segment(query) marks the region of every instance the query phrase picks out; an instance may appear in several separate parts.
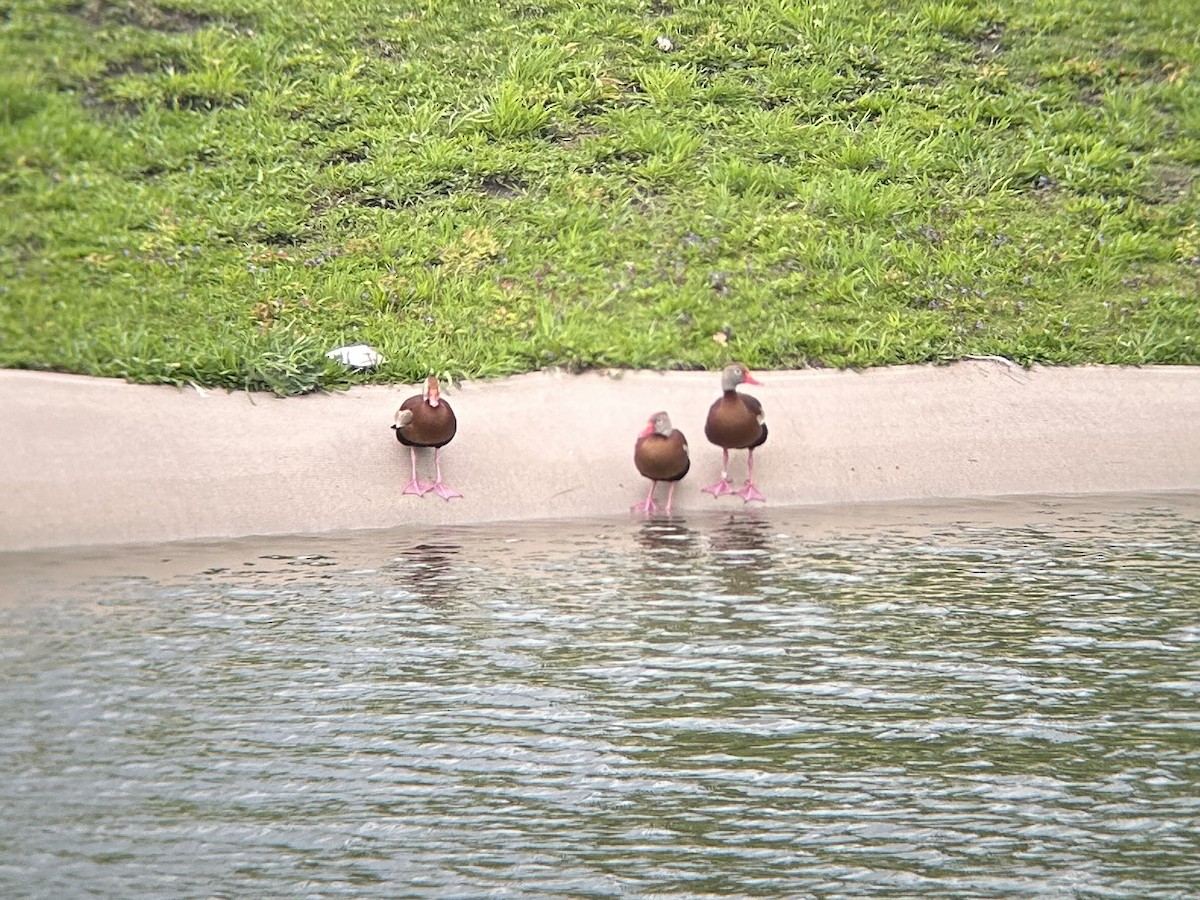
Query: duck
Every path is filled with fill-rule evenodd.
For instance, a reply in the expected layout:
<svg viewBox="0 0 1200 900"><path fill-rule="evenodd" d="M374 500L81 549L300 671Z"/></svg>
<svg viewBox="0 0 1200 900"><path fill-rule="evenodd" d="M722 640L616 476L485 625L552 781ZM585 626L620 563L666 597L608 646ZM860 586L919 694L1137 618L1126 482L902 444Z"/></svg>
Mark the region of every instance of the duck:
<svg viewBox="0 0 1200 900"><path fill-rule="evenodd" d="M705 424L705 436L713 444L723 449L723 459L720 481L701 490L717 497L728 494L737 494L745 502L766 500L754 484L754 450L765 443L768 433L762 404L754 397L738 391L737 387L742 384L761 385L743 363L732 363L724 368L721 375L722 395L710 406ZM729 454L732 449L748 449L748 477L742 489L735 492L728 477Z"/></svg>
<svg viewBox="0 0 1200 900"><path fill-rule="evenodd" d="M410 449L412 477L401 493L422 496L431 491L447 501L464 496L443 482L440 467L440 450L454 438L457 428L456 416L448 403L440 398L440 386L437 378L431 375L427 378L423 392L406 399L396 411L392 427L399 442ZM417 472L417 448L434 448L435 482L425 484L419 480Z"/></svg>
<svg viewBox="0 0 1200 900"><path fill-rule="evenodd" d="M659 481L670 482L664 512L670 516L674 490L691 468L687 442L683 433L673 427L667 411L659 411L650 416L645 427L639 434L634 447L634 463L639 473L651 481L650 488L644 501L634 505L631 509L649 514L657 512L658 508L654 500L654 493Z"/></svg>

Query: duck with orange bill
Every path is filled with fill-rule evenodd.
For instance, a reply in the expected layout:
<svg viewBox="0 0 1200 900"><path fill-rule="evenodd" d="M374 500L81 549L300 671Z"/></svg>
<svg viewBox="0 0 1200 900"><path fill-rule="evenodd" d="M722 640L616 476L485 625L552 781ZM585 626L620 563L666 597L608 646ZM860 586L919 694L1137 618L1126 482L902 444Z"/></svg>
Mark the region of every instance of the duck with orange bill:
<svg viewBox="0 0 1200 900"><path fill-rule="evenodd" d="M705 435L709 441L723 450L721 480L702 489L716 497L728 494L736 494L745 502L766 500L754 483L754 450L765 443L768 433L762 404L754 397L738 391L738 386L743 384L760 385L744 364L734 363L725 367L721 375L722 395L710 406L705 425ZM748 478L741 490L734 490L728 476L730 450L747 449Z"/></svg>
<svg viewBox="0 0 1200 900"><path fill-rule="evenodd" d="M463 495L443 483L440 467L440 450L455 437L457 426L455 414L448 403L441 399L438 379L431 375L426 382L424 393L407 398L397 410L392 427L399 442L410 449L412 476L402 493L422 496L431 491L447 501ZM417 454L418 448L432 448L434 452L435 481L428 483L419 481Z"/></svg>
<svg viewBox="0 0 1200 900"><path fill-rule="evenodd" d="M657 412L651 416L635 442L634 463L640 474L651 481L650 488L644 501L634 505L631 509L649 514L659 511L654 499L655 488L660 481L668 481L669 487L664 512L670 516L674 491L677 484L689 471L690 465L687 441L682 432L673 428L667 412Z"/></svg>

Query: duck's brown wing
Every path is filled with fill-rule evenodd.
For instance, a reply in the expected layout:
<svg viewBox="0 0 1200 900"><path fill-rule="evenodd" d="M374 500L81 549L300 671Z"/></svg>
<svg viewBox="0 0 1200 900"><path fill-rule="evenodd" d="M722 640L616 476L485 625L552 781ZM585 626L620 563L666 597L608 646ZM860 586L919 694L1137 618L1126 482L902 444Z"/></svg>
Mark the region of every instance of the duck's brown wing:
<svg viewBox="0 0 1200 900"><path fill-rule="evenodd" d="M759 435L755 442L749 445L749 449L753 449L765 443L768 435L768 429L765 423L765 416L762 404L757 398L747 394L739 393L747 409L754 417L759 424L761 430Z"/></svg>
<svg viewBox="0 0 1200 900"><path fill-rule="evenodd" d="M690 460L689 451L686 439L682 432L678 430L674 430L668 439L672 445L674 459L677 465L677 473L663 480L674 481L679 481L687 474L690 468Z"/></svg>
<svg viewBox="0 0 1200 900"><path fill-rule="evenodd" d="M762 404L758 399L750 395L743 393L737 394L742 400L744 404L750 413L757 418L763 417L764 413Z"/></svg>
<svg viewBox="0 0 1200 900"><path fill-rule="evenodd" d="M403 422L395 430L396 439L402 444L408 446L417 446L411 438L412 424L416 416L417 409L423 402L423 398L420 394L408 398L401 404L400 409L405 415L398 417L398 422Z"/></svg>

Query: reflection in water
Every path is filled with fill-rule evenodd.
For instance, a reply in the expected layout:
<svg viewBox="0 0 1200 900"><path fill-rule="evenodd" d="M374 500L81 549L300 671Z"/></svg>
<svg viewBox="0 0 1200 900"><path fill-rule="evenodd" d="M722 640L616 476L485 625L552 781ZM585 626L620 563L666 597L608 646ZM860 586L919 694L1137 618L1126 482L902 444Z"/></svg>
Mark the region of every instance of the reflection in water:
<svg viewBox="0 0 1200 900"><path fill-rule="evenodd" d="M686 525L682 517L648 519L637 526L634 536L638 551L630 567L630 583L629 600L642 606L642 617L653 621L658 619L656 611L664 598L687 596L695 591L697 586L697 572L703 565L702 559L704 554L698 535Z"/></svg>
<svg viewBox="0 0 1200 900"><path fill-rule="evenodd" d="M672 520L648 520L641 524L635 534L638 546L645 551L645 559L650 562L661 561L672 563L683 560L696 558L699 554L696 533L686 525L680 517Z"/></svg>
<svg viewBox="0 0 1200 900"><path fill-rule="evenodd" d="M1170 497L1158 504L1104 511L1052 503L1005 510L1008 524L966 519L815 527L812 511L720 512L633 525L589 522L447 530L397 543L396 535L286 542L277 555L238 544L227 559L201 552L187 577L149 576L135 565L39 601L0 606L0 807L0 896L277 896L293 890L299 872L310 895L774 896L1191 897L1200 876L1193 824L1200 819L1200 560L1195 502Z"/></svg>
<svg viewBox="0 0 1200 900"><path fill-rule="evenodd" d="M463 575L457 566L461 565L458 556L462 548L459 544L448 541L438 542L425 542L402 547L392 561L384 567L384 571L395 575L397 586L428 602L439 602L451 599L457 595Z"/></svg>
<svg viewBox="0 0 1200 900"><path fill-rule="evenodd" d="M763 509L750 508L725 516L710 532L710 549L717 571L721 576L725 592L734 595L751 596L773 577L774 562L770 552L770 521Z"/></svg>

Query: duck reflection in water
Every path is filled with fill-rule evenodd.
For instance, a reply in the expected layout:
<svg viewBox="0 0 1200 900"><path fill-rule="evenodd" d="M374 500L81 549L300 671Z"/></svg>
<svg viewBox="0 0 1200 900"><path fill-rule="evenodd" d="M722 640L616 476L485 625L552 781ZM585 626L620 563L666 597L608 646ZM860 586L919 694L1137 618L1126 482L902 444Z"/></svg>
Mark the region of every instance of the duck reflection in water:
<svg viewBox="0 0 1200 900"><path fill-rule="evenodd" d="M659 560L672 563L696 558L701 555L697 534L680 520L651 519L642 524L636 535L637 544L647 553L650 560Z"/></svg>
<svg viewBox="0 0 1200 900"><path fill-rule="evenodd" d="M451 599L458 593L462 576L456 564L462 546L451 542L438 542L418 544L400 549L386 570L397 575L396 585L416 595L418 599L427 602L441 602Z"/></svg>
<svg viewBox="0 0 1200 900"><path fill-rule="evenodd" d="M643 522L634 535L641 563L633 569L639 586L646 596L669 595L686 589L685 583L694 582L698 576L698 562L704 556L699 535L677 518L669 520L651 519Z"/></svg>
<svg viewBox="0 0 1200 900"><path fill-rule="evenodd" d="M758 510L745 510L728 516L714 527L709 538L710 566L720 578L728 592L741 595L756 594L771 578L772 561L769 519L766 513Z"/></svg>

